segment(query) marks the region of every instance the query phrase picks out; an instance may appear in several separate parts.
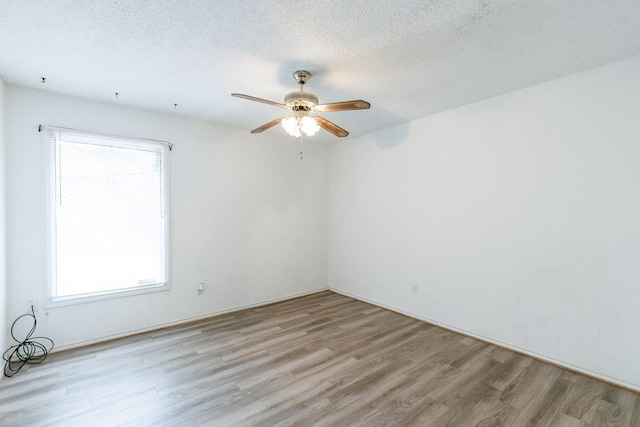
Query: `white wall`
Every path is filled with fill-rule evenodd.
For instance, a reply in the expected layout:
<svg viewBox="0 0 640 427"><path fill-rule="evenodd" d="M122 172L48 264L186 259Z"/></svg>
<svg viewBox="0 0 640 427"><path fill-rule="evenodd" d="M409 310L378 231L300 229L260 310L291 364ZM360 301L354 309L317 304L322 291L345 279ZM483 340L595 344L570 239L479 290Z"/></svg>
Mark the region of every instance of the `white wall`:
<svg viewBox="0 0 640 427"><path fill-rule="evenodd" d="M467 332L640 389L640 85L640 56L630 59L507 94L331 146L329 156L329 285L332 289ZM419 284L419 294L410 293L413 283Z"/></svg>
<svg viewBox="0 0 640 427"><path fill-rule="evenodd" d="M7 311L8 307L7 298L6 275L6 206L6 183L5 172L6 172L5 151L5 82L0 77L0 351L4 352L8 347L8 339L9 335L8 328L8 315Z"/></svg>
<svg viewBox="0 0 640 427"><path fill-rule="evenodd" d="M217 126L208 123L99 103L8 85L6 89L6 113L8 192L8 313L11 319L25 312L26 300L32 298L44 300L46 291L46 215L43 146L37 124L46 124L126 136L169 140L175 144L171 155L171 291L42 310L38 314L38 334L53 338L60 348L161 325L324 289L327 285L328 186L327 169L328 150L325 145L306 144L304 161L299 159L295 140L279 134L250 135L248 131ZM196 285L204 281L206 288L204 296L197 296Z"/></svg>

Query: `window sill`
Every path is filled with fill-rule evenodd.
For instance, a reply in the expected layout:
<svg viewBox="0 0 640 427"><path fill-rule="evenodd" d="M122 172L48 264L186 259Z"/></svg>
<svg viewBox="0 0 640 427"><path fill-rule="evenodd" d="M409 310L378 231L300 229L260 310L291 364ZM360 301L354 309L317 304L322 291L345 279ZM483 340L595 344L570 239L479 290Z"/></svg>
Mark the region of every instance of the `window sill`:
<svg viewBox="0 0 640 427"><path fill-rule="evenodd" d="M131 288L120 290L115 290L89 294L76 295L60 297L51 297L44 308L47 309L94 302L139 295L167 291L171 289L169 283L164 284L161 284L146 286L139 288Z"/></svg>

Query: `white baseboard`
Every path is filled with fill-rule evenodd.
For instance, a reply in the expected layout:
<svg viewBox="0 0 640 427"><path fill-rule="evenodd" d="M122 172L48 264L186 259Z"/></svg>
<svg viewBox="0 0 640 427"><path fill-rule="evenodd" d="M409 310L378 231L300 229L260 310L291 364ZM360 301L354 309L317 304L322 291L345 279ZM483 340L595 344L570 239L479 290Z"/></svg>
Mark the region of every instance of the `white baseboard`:
<svg viewBox="0 0 640 427"><path fill-rule="evenodd" d="M130 330L120 333L89 340L85 340L63 345L58 347L54 347L52 353L64 351L87 346L116 339L153 331L165 328L189 323L247 309L254 308L301 297L329 290L327 287L319 289L272 299L266 300L256 303L238 306L223 310L212 312L198 316L191 317L169 322L157 324L149 327Z"/></svg>
<svg viewBox="0 0 640 427"><path fill-rule="evenodd" d="M622 380L604 375L561 361L542 355L527 349L516 346L460 328L441 322L404 310L376 301L346 292L330 288L329 291L339 294L396 312L403 315L432 324L439 327L467 336L534 358L574 372L624 388L640 394L640 386L629 383Z"/></svg>

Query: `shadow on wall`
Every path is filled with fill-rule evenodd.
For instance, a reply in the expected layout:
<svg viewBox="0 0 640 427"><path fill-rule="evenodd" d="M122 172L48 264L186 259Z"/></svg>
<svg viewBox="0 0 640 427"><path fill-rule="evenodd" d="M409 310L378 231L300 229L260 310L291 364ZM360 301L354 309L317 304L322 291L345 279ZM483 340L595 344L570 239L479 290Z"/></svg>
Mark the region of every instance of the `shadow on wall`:
<svg viewBox="0 0 640 427"><path fill-rule="evenodd" d="M386 150L395 148L403 143L408 139L411 122L406 122L401 124L376 130L369 135L380 149ZM396 121L398 117L388 111L376 106L376 117L384 117L385 119L378 122L380 123L385 121L390 122Z"/></svg>

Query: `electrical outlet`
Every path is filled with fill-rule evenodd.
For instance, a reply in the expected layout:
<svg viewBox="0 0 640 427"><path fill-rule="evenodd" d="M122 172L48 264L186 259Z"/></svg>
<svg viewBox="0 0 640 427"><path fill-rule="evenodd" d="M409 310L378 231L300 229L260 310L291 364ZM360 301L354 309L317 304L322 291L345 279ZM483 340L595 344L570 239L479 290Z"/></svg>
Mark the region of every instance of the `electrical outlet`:
<svg viewBox="0 0 640 427"><path fill-rule="evenodd" d="M418 284L416 282L414 285L413 283L412 289L412 293L417 294L419 290Z"/></svg>
<svg viewBox="0 0 640 427"><path fill-rule="evenodd" d="M38 307L38 300L36 299L31 299L26 301L26 307L27 313L31 313L32 311L32 306L34 312L37 312L39 308Z"/></svg>
<svg viewBox="0 0 640 427"><path fill-rule="evenodd" d="M202 295L204 292L204 283L199 283L197 289L197 295Z"/></svg>

